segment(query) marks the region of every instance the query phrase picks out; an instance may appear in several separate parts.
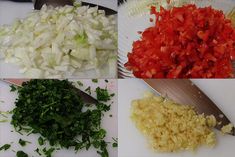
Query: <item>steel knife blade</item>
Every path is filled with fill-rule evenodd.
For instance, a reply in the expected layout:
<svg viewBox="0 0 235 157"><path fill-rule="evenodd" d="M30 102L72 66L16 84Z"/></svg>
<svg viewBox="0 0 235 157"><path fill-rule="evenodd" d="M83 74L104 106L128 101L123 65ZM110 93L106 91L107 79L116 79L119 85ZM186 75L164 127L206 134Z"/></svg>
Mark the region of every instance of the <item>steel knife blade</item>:
<svg viewBox="0 0 235 157"><path fill-rule="evenodd" d="M78 95L80 95L84 102L88 104L97 104L98 102L98 100L97 100L85 92L84 92L81 90L75 87L74 88L75 92L76 91ZM17 86L21 86L23 82L28 81L30 80L28 79L0 79L1 80L7 83L12 84Z"/></svg>
<svg viewBox="0 0 235 157"><path fill-rule="evenodd" d="M195 107L196 111L200 114L204 113L206 115L214 115L217 121L222 123L216 125L215 128L219 130L225 125L231 123L229 119L226 116L216 105L212 100L197 87L194 83L187 79L173 79L175 80L169 79L144 79L145 82L153 89L159 94L173 100L178 103L187 105L191 105ZM231 135L235 136L235 128L232 129Z"/></svg>
<svg viewBox="0 0 235 157"><path fill-rule="evenodd" d="M90 3L86 2L82 2L84 1L81 2L82 6L87 6L94 7L98 6L99 11L100 10L104 10L106 15L113 15L117 14L117 11L114 10L100 5Z"/></svg>
<svg viewBox="0 0 235 157"><path fill-rule="evenodd" d="M104 10L106 15L113 15L117 14L117 11L114 10L103 6L87 2L81 1L80 1L82 6L88 6L93 7L97 6L99 10ZM34 6L36 10L40 10L43 5L46 4L47 4L48 0L11 0L9 1L20 2L34 2ZM64 4L61 6L65 5L66 4L73 5L73 2L70 0L62 0L64 1L60 1L61 4ZM55 6L57 6L56 4L60 3L59 2L58 0L50 0L50 4L55 4Z"/></svg>

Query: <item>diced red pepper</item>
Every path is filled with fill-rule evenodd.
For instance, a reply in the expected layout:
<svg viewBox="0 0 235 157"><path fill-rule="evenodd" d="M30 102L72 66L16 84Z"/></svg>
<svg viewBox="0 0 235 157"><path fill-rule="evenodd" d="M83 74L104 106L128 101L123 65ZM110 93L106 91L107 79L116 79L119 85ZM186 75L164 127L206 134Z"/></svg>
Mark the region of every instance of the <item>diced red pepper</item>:
<svg viewBox="0 0 235 157"><path fill-rule="evenodd" d="M210 7L199 8L192 4L179 7L175 7L170 10L167 10L162 7L160 8L160 12L157 12L155 7L151 7L151 14L156 16L155 26L148 28L142 32L140 40L134 42L133 45L132 52L128 54L128 61L125 65L127 69L131 70L136 77L143 78L226 78L233 77L232 59L235 59L235 30L232 26L230 20L226 19L222 11L216 10Z"/></svg>

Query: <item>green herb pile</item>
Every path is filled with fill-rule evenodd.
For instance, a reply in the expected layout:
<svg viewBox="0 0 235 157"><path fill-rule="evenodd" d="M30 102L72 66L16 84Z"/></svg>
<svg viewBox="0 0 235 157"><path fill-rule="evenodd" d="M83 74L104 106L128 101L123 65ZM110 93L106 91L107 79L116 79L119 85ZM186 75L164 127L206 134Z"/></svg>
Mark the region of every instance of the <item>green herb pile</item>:
<svg viewBox="0 0 235 157"><path fill-rule="evenodd" d="M72 83L67 80L31 80L22 84L22 87L12 87L12 91L17 91L19 95L15 102L16 106L13 111L13 114L11 124L15 127L16 131L21 132L39 133L42 137L37 141L40 141L40 145L44 145L44 138L52 147L48 156L56 149L53 148L68 148L72 147L76 151L84 148L87 150L92 146L97 149L97 153L104 157L108 157L107 144L104 140L106 132L101 126L101 122L104 112L110 110L110 105L104 104L114 95L110 95L106 89L96 88L99 103L87 106L79 95L78 95L76 90ZM26 143L21 141L22 145ZM48 152L45 148L44 152Z"/></svg>

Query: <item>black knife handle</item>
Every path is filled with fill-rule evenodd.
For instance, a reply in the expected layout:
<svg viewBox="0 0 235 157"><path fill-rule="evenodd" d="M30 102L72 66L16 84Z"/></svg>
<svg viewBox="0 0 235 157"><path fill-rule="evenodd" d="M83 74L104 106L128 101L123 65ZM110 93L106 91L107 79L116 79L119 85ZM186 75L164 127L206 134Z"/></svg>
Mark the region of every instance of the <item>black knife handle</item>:
<svg viewBox="0 0 235 157"><path fill-rule="evenodd" d="M101 6L98 6L99 11L100 10L104 10L106 15L110 15L117 14L117 11L113 10L112 9ZM90 7L94 7L98 5L90 3L84 2L82 2L82 6L88 6L89 4ZM9 1L20 2L32 2L32 0L11 0Z"/></svg>
<svg viewBox="0 0 235 157"><path fill-rule="evenodd" d="M32 2L32 0L11 0L9 1L20 2Z"/></svg>

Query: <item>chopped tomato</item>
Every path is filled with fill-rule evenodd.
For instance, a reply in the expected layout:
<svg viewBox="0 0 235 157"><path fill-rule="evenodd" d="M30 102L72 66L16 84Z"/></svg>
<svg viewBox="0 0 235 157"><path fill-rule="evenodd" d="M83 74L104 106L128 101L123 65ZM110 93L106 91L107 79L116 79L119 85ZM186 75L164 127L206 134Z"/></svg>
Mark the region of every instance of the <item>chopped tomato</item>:
<svg viewBox="0 0 235 157"><path fill-rule="evenodd" d="M160 12L157 12L155 7L151 7L151 14L156 16L155 26L148 28L142 32L140 40L134 42L133 45L132 52L128 54L128 61L125 65L126 68L132 71L135 76L141 78L226 78L233 77L232 59L235 59L235 29L233 28L230 20L226 19L222 11L216 10L211 7L199 8L191 4L180 7L175 7L170 10L167 10L162 7L160 8Z"/></svg>

